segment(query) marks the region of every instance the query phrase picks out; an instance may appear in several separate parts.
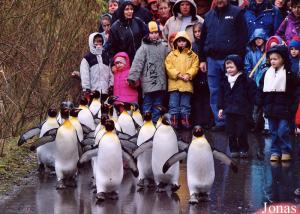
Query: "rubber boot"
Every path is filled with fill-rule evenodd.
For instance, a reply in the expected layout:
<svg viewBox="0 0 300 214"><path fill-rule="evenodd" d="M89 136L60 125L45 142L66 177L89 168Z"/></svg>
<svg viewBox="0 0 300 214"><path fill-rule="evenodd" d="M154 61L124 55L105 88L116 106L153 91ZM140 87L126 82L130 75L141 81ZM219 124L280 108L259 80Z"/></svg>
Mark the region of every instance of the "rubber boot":
<svg viewBox="0 0 300 214"><path fill-rule="evenodd" d="M181 115L181 123L184 129L191 129L192 126L190 122L189 115L187 114L183 115Z"/></svg>
<svg viewBox="0 0 300 214"><path fill-rule="evenodd" d="M175 129L179 129L178 119L178 115L171 115L171 123L173 128Z"/></svg>

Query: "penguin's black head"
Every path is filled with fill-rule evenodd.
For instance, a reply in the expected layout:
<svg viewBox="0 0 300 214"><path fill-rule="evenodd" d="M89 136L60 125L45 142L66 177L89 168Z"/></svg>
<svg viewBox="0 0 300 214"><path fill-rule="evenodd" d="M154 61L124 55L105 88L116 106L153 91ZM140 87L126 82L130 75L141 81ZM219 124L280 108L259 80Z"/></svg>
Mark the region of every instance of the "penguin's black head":
<svg viewBox="0 0 300 214"><path fill-rule="evenodd" d="M133 111L137 111L139 109L139 105L136 103L131 103L131 104Z"/></svg>
<svg viewBox="0 0 300 214"><path fill-rule="evenodd" d="M160 111L160 115L162 116L167 113L167 110L164 106L160 105L156 105L154 108L158 109Z"/></svg>
<svg viewBox="0 0 300 214"><path fill-rule="evenodd" d="M111 131L113 131L115 128L114 121L112 120L106 120L105 125L104 123L105 128L108 132Z"/></svg>
<svg viewBox="0 0 300 214"><path fill-rule="evenodd" d="M70 110L70 116L74 117L78 117L78 113L82 110L80 109L78 109L74 108Z"/></svg>
<svg viewBox="0 0 300 214"><path fill-rule="evenodd" d="M48 116L51 117L56 117L57 115L57 110L55 108L52 108L48 109Z"/></svg>
<svg viewBox="0 0 300 214"><path fill-rule="evenodd" d="M96 90L92 92L93 96L93 98L97 99L101 98L99 97L101 96L99 91L97 90Z"/></svg>
<svg viewBox="0 0 300 214"><path fill-rule="evenodd" d="M163 115L162 120L162 124L167 125L171 125L171 115L167 113Z"/></svg>
<svg viewBox="0 0 300 214"><path fill-rule="evenodd" d="M103 124L105 124L108 119L109 121L109 116L106 114L102 114L101 117L101 124L105 125Z"/></svg>
<svg viewBox="0 0 300 214"><path fill-rule="evenodd" d="M110 96L109 98L108 96L107 102L108 104L113 105L114 103L118 98L117 96Z"/></svg>
<svg viewBox="0 0 300 214"><path fill-rule="evenodd" d="M108 114L109 112L109 105L108 104L105 104L101 105L101 113L104 114Z"/></svg>
<svg viewBox="0 0 300 214"><path fill-rule="evenodd" d="M198 137L202 137L204 134L204 129L200 126L198 125L194 127L192 132L193 136Z"/></svg>
<svg viewBox="0 0 300 214"><path fill-rule="evenodd" d="M61 112L61 118L66 119L70 118L69 117L69 109L65 108L62 108L60 114Z"/></svg>
<svg viewBox="0 0 300 214"><path fill-rule="evenodd" d="M60 108L63 109L63 108L67 109L71 109L75 107L74 106L73 102L69 101L63 101L61 104Z"/></svg>
<svg viewBox="0 0 300 214"><path fill-rule="evenodd" d="M144 121L151 121L152 119L152 113L150 112L145 112L143 116L144 117Z"/></svg>
<svg viewBox="0 0 300 214"><path fill-rule="evenodd" d="M86 97L85 96L81 96L79 103L80 105L87 106L88 105L88 101Z"/></svg>

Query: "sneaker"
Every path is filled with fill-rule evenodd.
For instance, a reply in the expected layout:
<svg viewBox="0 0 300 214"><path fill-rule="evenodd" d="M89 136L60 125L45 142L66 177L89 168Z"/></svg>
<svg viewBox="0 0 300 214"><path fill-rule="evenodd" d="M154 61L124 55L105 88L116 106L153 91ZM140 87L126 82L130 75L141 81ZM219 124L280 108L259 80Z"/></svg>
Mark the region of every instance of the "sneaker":
<svg viewBox="0 0 300 214"><path fill-rule="evenodd" d="M211 129L212 132L221 132L225 130L225 126L213 126Z"/></svg>
<svg viewBox="0 0 300 214"><path fill-rule="evenodd" d="M286 153L287 154L282 154L281 159L281 161L290 161L292 159L290 154Z"/></svg>
<svg viewBox="0 0 300 214"><path fill-rule="evenodd" d="M239 152L231 152L231 157L234 158L239 158L240 156Z"/></svg>
<svg viewBox="0 0 300 214"><path fill-rule="evenodd" d="M277 154L272 154L270 158L270 161L280 161L280 156Z"/></svg>
<svg viewBox="0 0 300 214"><path fill-rule="evenodd" d="M240 158L248 158L248 152L240 152Z"/></svg>

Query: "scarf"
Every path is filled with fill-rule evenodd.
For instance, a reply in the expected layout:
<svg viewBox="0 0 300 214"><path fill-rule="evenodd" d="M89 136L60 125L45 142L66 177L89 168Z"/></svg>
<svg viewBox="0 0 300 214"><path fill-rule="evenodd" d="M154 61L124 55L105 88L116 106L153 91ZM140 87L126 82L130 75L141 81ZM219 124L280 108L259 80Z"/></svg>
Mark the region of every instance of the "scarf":
<svg viewBox="0 0 300 214"><path fill-rule="evenodd" d="M264 79L264 83L263 92L285 92L286 90L286 71L284 68L284 66L283 66L276 71L272 66L266 72Z"/></svg>
<svg viewBox="0 0 300 214"><path fill-rule="evenodd" d="M243 72L238 72L237 74L233 76L226 74L228 81L228 82L230 85L231 89L232 89L237 79L242 73Z"/></svg>

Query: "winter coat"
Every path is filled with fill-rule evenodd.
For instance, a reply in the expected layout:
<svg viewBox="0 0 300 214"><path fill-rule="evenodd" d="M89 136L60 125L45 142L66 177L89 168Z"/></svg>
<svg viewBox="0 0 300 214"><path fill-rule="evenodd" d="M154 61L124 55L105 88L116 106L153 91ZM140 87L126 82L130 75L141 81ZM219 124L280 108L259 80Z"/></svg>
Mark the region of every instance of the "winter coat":
<svg viewBox="0 0 300 214"><path fill-rule="evenodd" d="M201 63L202 62L206 61L206 57L211 57L215 59L224 59L228 55L232 54L236 54L241 56L245 55L246 46L248 41L248 36L246 22L242 10L238 7L229 4L229 5L222 9L216 8L211 10L206 14L201 34L200 45L202 52L199 53Z"/></svg>
<svg viewBox="0 0 300 214"><path fill-rule="evenodd" d="M158 91L162 90L166 90L166 76L164 60L168 52L167 44L161 41L151 42L148 38L144 38L141 46L138 50L135 57L131 67L130 72L128 79L136 81L140 79L144 95L146 93Z"/></svg>
<svg viewBox="0 0 300 214"><path fill-rule="evenodd" d="M300 73L300 58L298 57L290 57L291 64L291 68L292 72L296 74L297 75L299 75Z"/></svg>
<svg viewBox="0 0 300 214"><path fill-rule="evenodd" d="M295 119L295 123L298 128L300 128L300 103L298 103L297 111L296 114Z"/></svg>
<svg viewBox="0 0 300 214"><path fill-rule="evenodd" d="M251 79L247 77L246 73L242 73L236 80L236 81L232 88L231 88L227 78L226 75L221 83L218 96L218 109L223 109L224 113L227 114L236 114L246 116L248 116L254 105L256 92L256 86L255 82Z"/></svg>
<svg viewBox="0 0 300 214"><path fill-rule="evenodd" d="M279 28L276 33L276 35L280 36L288 45L291 40L292 40L294 36L300 36L300 18L296 18L292 13L288 15L281 24Z"/></svg>
<svg viewBox="0 0 300 214"><path fill-rule="evenodd" d="M173 15L174 16L170 17L164 26L163 33L163 35L166 41L168 41L169 35L170 35L175 32L176 33L180 31L180 28L183 20L183 16L180 13L179 7L180 3L184 1L188 1L191 5L192 6L191 11L191 20L186 27L185 30L188 34L190 39L191 39L191 42L194 42L193 28L193 24L194 25L200 22L202 24L204 20L199 16L196 14L197 8L196 4L195 4L194 0L177 0L172 9Z"/></svg>
<svg viewBox="0 0 300 214"><path fill-rule="evenodd" d="M124 18L124 10L127 5L131 4L128 0L121 5L120 12L122 15L117 21L112 24L110 31L110 35L107 44L108 44L108 48L110 55L111 60L115 54L119 52L124 52L128 53L131 62L133 61L135 54L137 50L140 46L142 40L146 33L146 26L140 18L134 18L129 20Z"/></svg>
<svg viewBox="0 0 300 214"><path fill-rule="evenodd" d="M245 13L244 15L247 23L248 29L248 31L249 39L253 33L255 29L260 28L264 29L268 37L273 36L277 30L280 24L281 24L282 18L279 10L268 1L270 0L264 0L263 4L258 4L257 5L256 0L251 0L250 5L246 8Z"/></svg>
<svg viewBox="0 0 300 214"><path fill-rule="evenodd" d="M173 42L174 48L168 55L165 60L165 64L167 72L168 78L168 91L175 91L177 90L181 92L193 92L193 86L192 81L186 82L177 78L179 74L189 74L192 79L194 78L198 71L199 67L199 60L197 55L192 50L191 43L187 33L184 31L180 31L176 36ZM182 37L188 40L188 47L181 52L177 49L176 44L176 40L181 37Z"/></svg>
<svg viewBox="0 0 300 214"><path fill-rule="evenodd" d="M207 79L207 73L206 73L199 71L195 77L193 81L193 86L195 91L196 91L195 89L198 89L198 91L208 86ZM192 49L194 53L198 54L200 51L200 47L199 40L195 40L192 45Z"/></svg>
<svg viewBox="0 0 300 214"><path fill-rule="evenodd" d="M120 52L116 54L113 59L115 60L118 57L122 57L126 59L126 65L123 70L116 70L114 73L114 91L113 95L118 97L118 101L134 103L137 103L138 101L138 94L137 90L130 87L127 82L127 78L129 74L130 68L130 61L128 56L127 53L123 52Z"/></svg>
<svg viewBox="0 0 300 214"><path fill-rule="evenodd" d="M261 108L262 106L266 117L267 118L271 118L284 119L289 120L293 117L292 112L295 112L295 103L297 100L296 96L297 91L297 87L299 87L300 81L298 77L292 72L288 70L286 73L286 92L263 92L264 84L264 80L266 71L260 81L259 87L257 92L256 101L256 105Z"/></svg>
<svg viewBox="0 0 300 214"><path fill-rule="evenodd" d="M263 55L265 50L259 47L254 47L255 39L260 38L264 40L265 42L267 41L267 37L264 30L262 29L255 29L255 30L252 35L249 42L249 46L247 47L247 51L244 62L245 66L245 71L249 74ZM257 84L258 85L259 85L259 81L261 78L266 67L266 59L264 59L260 64L257 69L254 73L253 78Z"/></svg>
<svg viewBox="0 0 300 214"><path fill-rule="evenodd" d="M93 43L94 38L97 34L101 36L101 34L97 32L93 33L89 36L89 44L90 52L84 56L81 62L80 66L80 70L81 84L84 91L88 89L91 90L98 90L104 94L108 94L108 88L113 85L113 76L111 71L109 67L109 59L108 55L106 51L102 49L97 51Z"/></svg>

